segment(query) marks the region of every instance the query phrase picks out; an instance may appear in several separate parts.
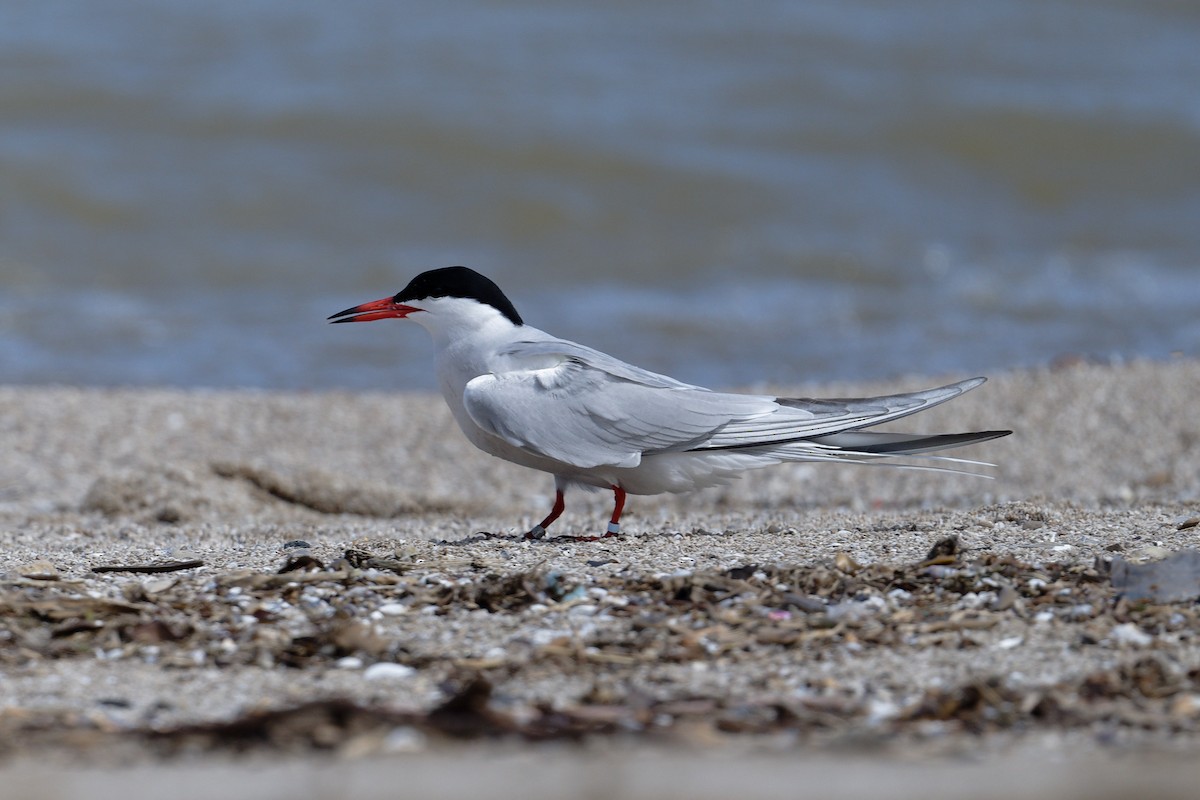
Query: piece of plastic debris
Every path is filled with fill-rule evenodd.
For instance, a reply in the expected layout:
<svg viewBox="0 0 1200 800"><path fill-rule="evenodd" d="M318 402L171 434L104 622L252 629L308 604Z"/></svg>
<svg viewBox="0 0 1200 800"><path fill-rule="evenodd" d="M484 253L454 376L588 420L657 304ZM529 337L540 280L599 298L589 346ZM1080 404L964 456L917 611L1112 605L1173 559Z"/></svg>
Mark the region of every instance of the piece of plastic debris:
<svg viewBox="0 0 1200 800"><path fill-rule="evenodd" d="M1176 552L1161 560L1144 563L1132 563L1120 557L1114 557L1111 568L1111 582L1121 595L1129 600L1168 603L1187 601L1200 597L1200 552L1192 548Z"/></svg>

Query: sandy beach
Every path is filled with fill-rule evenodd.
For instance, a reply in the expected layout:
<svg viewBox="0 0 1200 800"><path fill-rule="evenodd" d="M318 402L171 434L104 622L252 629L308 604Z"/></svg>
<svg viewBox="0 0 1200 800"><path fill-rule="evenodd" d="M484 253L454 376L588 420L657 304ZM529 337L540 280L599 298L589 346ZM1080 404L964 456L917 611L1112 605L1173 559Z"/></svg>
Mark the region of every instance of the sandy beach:
<svg viewBox="0 0 1200 800"><path fill-rule="evenodd" d="M963 398L891 426L925 432L1012 428L1015 435L958 453L998 465L984 478L872 467L791 465L753 473L729 487L678 497L630 497L622 538L591 543L519 538L549 507L552 480L477 453L457 431L440 398L428 395L0 387L0 771L30 796L139 796L133 776L280 774L255 796L335 796L308 771L375 777L385 787L403 773L437 787L436 771L469 762L493 795L559 796L549 774L535 788L512 785L535 764L557 762L555 778L604 796L716 796L752 764L758 770L737 790L750 797L818 777L846 797L868 788L885 796L953 796L972 780L992 791L1016 763L1051 782L1009 782L1007 796L1033 796L1052 783L1060 796L1120 796L1126 765L1152 763L1160 797L1189 788L1200 731L1200 655L1196 601L1130 600L1113 585L1112 562L1152 563L1197 545L1200 508L1200 363L1182 359L1167 363L1085 364L1001 374ZM843 396L922 388L962 375L788 388L800 396ZM606 517L607 496L574 494L555 534L598 532ZM710 777L663 789L663 769ZM454 793L470 793L460 773Z"/></svg>

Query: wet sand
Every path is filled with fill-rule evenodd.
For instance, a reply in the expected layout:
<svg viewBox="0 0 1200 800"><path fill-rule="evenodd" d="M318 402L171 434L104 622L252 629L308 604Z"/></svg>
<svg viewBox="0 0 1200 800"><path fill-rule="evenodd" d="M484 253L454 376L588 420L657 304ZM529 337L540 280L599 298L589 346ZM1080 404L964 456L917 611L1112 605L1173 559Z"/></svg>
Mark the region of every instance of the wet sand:
<svg viewBox="0 0 1200 800"><path fill-rule="evenodd" d="M696 798L745 775L744 795L771 794L772 779L822 778L848 795L873 775L884 794L938 796L929 772L991 783L1013 763L1032 764L1046 780L1081 789L1119 764L1153 764L1164 786L1190 768L1200 728L1200 668L1194 602L1156 604L1120 599L1108 573L1113 557L1144 563L1196 545L1200 507L1200 456L1197 452L1200 363L1181 361L1012 372L953 402L890 427L918 431L1014 428L1015 435L958 453L997 464L992 479L866 467L791 465L754 473L728 487L681 497L629 498L623 538L592 543L518 538L548 507L552 480L478 454L459 434L439 398L423 395L0 388L0 747L5 773L53 796L137 795L113 764L140 763L135 775L169 777L197 770L245 786L244 770L292 775L293 796L321 796L328 784L294 778L325 763L324 776L435 777L451 761L477 766L481 792L532 763L562 763L538 779L590 787L595 796L654 796L659 768L711 776L682 794ZM594 533L606 519L608 496L574 494L554 534ZM923 388L938 379L909 378L875 384L796 387L796 395L835 396ZM92 572L96 566L160 568L195 560L203 565L166 572Z"/></svg>

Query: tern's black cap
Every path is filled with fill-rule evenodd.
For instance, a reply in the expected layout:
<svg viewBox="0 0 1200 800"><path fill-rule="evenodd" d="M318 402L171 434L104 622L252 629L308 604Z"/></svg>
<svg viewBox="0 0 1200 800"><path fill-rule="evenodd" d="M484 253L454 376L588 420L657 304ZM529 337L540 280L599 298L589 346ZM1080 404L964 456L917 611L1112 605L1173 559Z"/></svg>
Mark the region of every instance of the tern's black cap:
<svg viewBox="0 0 1200 800"><path fill-rule="evenodd" d="M511 302L494 282L472 269L462 266L453 266L426 271L413 278L406 287L394 296L394 302L401 303L429 298L450 297L472 299L495 308L515 325L522 326L523 320Z"/></svg>

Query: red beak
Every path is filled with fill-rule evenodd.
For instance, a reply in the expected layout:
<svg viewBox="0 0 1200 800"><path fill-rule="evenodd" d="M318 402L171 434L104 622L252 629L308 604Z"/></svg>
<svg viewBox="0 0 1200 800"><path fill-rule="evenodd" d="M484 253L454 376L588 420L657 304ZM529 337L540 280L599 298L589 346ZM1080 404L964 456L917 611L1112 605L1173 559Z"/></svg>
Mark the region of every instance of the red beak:
<svg viewBox="0 0 1200 800"><path fill-rule="evenodd" d="M362 304L331 315L328 319L335 323L360 322L392 318L402 318L421 309L394 302L393 298L389 297L383 299Z"/></svg>

